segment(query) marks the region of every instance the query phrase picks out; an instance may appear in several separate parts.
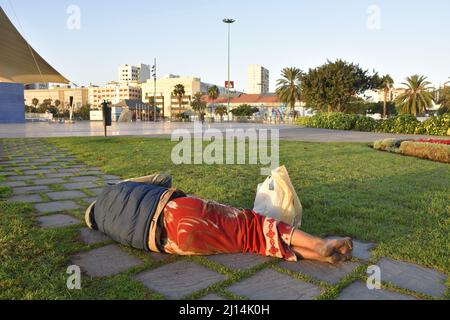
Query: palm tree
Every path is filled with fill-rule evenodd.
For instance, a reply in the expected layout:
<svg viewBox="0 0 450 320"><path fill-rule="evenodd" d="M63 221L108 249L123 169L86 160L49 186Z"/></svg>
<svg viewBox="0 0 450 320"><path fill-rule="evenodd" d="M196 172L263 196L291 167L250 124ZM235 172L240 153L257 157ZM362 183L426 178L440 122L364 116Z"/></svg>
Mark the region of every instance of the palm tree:
<svg viewBox="0 0 450 320"><path fill-rule="evenodd" d="M216 107L215 112L215 114L219 115L221 119L221 122L223 122L223 117L226 113L227 115L227 107L222 105L223 106L220 106Z"/></svg>
<svg viewBox="0 0 450 320"><path fill-rule="evenodd" d="M295 106L296 102L301 100L301 82L303 73L300 69L296 68L286 68L282 70L282 78L277 81L277 86L276 93L278 97L282 102L287 104L294 112L294 120L295 118Z"/></svg>
<svg viewBox="0 0 450 320"><path fill-rule="evenodd" d="M217 100L220 94L219 88L218 87L214 85L208 89L208 95L209 99L211 99L214 105L214 101Z"/></svg>
<svg viewBox="0 0 450 320"><path fill-rule="evenodd" d="M397 97L396 103L401 113L406 114L411 114L415 116L421 113L427 111L427 107L432 104L433 98L433 94L430 89L429 85L431 84L427 79L427 77L418 75L414 75L407 78L405 83L401 83L406 86L406 91Z"/></svg>
<svg viewBox="0 0 450 320"><path fill-rule="evenodd" d="M202 93L199 92L194 95L193 100L191 104L193 110L199 114L199 119L200 117L203 123L203 113L205 110L207 106L205 102L202 100L203 96Z"/></svg>
<svg viewBox="0 0 450 320"><path fill-rule="evenodd" d="M181 112L183 99L184 98L185 94L185 89L184 85L180 84L176 84L173 91L173 96L177 97L180 110Z"/></svg>
<svg viewBox="0 0 450 320"><path fill-rule="evenodd" d="M384 94L384 98L383 115L385 119L388 115L387 104L387 99L388 95L391 91L393 89L394 81L391 76L387 74L388 75L384 75L380 80L379 89L383 90Z"/></svg>

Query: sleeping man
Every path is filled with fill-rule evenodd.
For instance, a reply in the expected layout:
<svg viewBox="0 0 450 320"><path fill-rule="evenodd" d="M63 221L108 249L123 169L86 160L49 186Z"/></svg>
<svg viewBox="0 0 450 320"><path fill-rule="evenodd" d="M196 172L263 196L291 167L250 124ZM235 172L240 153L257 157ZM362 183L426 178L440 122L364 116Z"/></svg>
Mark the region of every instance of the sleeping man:
<svg viewBox="0 0 450 320"><path fill-rule="evenodd" d="M343 261L349 261L352 257L353 244L350 238L339 240L326 240L315 237L301 231L290 225L247 209L243 210L186 195L181 191L172 188L172 178L167 175L153 175L146 177L129 180L113 185L108 185L86 212L86 222L89 228L100 231L119 243L138 249L177 255L206 255L244 253L254 253L295 262L298 258L326 262L334 264Z"/></svg>

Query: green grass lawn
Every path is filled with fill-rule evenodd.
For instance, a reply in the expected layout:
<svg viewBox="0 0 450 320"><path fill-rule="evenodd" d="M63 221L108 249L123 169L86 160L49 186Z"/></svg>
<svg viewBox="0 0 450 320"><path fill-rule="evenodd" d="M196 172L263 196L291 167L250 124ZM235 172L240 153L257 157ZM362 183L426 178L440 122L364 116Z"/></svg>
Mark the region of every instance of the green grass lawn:
<svg viewBox="0 0 450 320"><path fill-rule="evenodd" d="M450 275L449 252L449 213L450 177L448 165L424 160L376 151L363 144L341 143L308 143L283 141L280 147L280 163L286 165L304 207L303 230L319 236L336 235L351 236L356 239L376 242L375 258L385 256L431 267ZM101 280L89 280L82 285L91 288L87 297L85 293L69 292L65 287L65 273L53 266L64 265L71 253L89 249L79 241L76 228L66 228L59 230L43 230L33 227L31 208L25 205L7 205L3 202L0 218L0 286L7 288L0 291L0 298L10 297L25 298L160 298L134 282L129 282L126 274ZM239 207L252 207L257 185L266 179L260 173L260 166L240 165L207 166L203 165L173 165L170 159L174 143L164 139L128 138L60 138L47 140L77 155L79 159L91 165L100 167L105 172L127 178L158 172L167 172L174 176L174 185L187 193ZM322 297L334 297L336 288L331 288ZM236 278L246 276L241 274L230 274ZM195 258L201 263L206 263L203 258ZM149 258L147 267L153 263Z"/></svg>

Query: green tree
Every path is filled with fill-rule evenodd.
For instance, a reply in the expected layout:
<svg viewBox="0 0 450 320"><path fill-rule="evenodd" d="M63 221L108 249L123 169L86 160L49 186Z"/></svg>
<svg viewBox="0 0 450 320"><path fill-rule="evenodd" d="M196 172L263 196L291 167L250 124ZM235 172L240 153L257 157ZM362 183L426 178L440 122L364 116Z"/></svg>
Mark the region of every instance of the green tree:
<svg viewBox="0 0 450 320"><path fill-rule="evenodd" d="M149 96L151 97L148 97L148 101L150 106L155 106L156 104L156 100L153 96Z"/></svg>
<svg viewBox="0 0 450 320"><path fill-rule="evenodd" d="M33 105L36 110L39 103L39 99L35 98L33 98L32 101L32 105Z"/></svg>
<svg viewBox="0 0 450 320"><path fill-rule="evenodd" d="M291 108L292 111L294 111L294 119L295 117L295 105L297 101L301 101L301 85L303 73L300 69L292 67L283 69L281 74L282 78L277 81L277 86L276 93L280 101L284 103Z"/></svg>
<svg viewBox="0 0 450 320"><path fill-rule="evenodd" d="M182 84L179 84L175 85L175 86L172 94L177 98L180 110L182 109L183 97L184 99L185 93L185 88Z"/></svg>
<svg viewBox="0 0 450 320"><path fill-rule="evenodd" d="M222 105L221 106L217 106L215 109L215 114L219 115L221 119L221 122L223 122L223 116L227 114L227 107Z"/></svg>
<svg viewBox="0 0 450 320"><path fill-rule="evenodd" d="M211 99L213 103L217 100L220 94L219 88L218 87L214 85L208 89L208 95L209 99Z"/></svg>
<svg viewBox="0 0 450 320"><path fill-rule="evenodd" d="M245 104L243 104L232 110L231 112L234 116L243 117L248 117L252 116L259 111L259 109L255 107Z"/></svg>
<svg viewBox="0 0 450 320"><path fill-rule="evenodd" d="M36 113L36 108L33 106L31 106L25 105L25 112L28 113Z"/></svg>
<svg viewBox="0 0 450 320"><path fill-rule="evenodd" d="M85 104L76 112L76 116L82 119L83 120L89 120L90 118L91 105L89 104Z"/></svg>
<svg viewBox="0 0 450 320"><path fill-rule="evenodd" d="M378 84L377 89L382 90L383 90L384 95L383 104L384 102L383 113L383 117L387 119L388 114L388 110L387 105L388 96L393 88L394 82L394 81L391 76L387 74L381 77Z"/></svg>
<svg viewBox="0 0 450 320"><path fill-rule="evenodd" d="M308 105L317 110L332 112L344 112L347 104L351 102L354 97L370 89L373 89L376 85L377 74L369 75L368 71L361 68L356 64L346 62L339 59L334 62L329 61L325 64L314 69L310 69L307 74L302 77L302 98Z"/></svg>
<svg viewBox="0 0 450 320"><path fill-rule="evenodd" d="M443 86L445 87L439 89L438 92L438 97L436 102L441 105L438 111L438 115L442 115L446 113L450 113L450 87L446 86Z"/></svg>
<svg viewBox="0 0 450 320"><path fill-rule="evenodd" d="M42 103L41 103L37 109L37 112L40 113L44 113L48 111L49 112L53 113L51 107L52 107L51 102L52 104L52 99L44 99Z"/></svg>
<svg viewBox="0 0 450 320"><path fill-rule="evenodd" d="M58 99L57 98L54 102L54 106L59 109L60 104L61 106L61 101Z"/></svg>
<svg viewBox="0 0 450 320"><path fill-rule="evenodd" d="M397 97L395 102L401 114L410 114L416 116L427 111L427 107L431 105L433 101L433 94L430 87L431 82L427 81L427 77L418 75L414 75L407 78L405 82L401 84L406 86L406 91Z"/></svg>
<svg viewBox="0 0 450 320"><path fill-rule="evenodd" d="M206 101L205 103L203 100L203 95L199 92L194 95L191 105L192 109L199 114L199 117L202 117L202 115L206 109L207 107Z"/></svg>

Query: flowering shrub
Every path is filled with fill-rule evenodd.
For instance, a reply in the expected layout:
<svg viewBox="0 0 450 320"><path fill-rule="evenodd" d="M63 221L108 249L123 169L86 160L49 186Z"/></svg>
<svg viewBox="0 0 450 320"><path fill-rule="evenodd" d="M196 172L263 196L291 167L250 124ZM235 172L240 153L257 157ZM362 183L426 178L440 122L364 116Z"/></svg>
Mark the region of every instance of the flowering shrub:
<svg viewBox="0 0 450 320"><path fill-rule="evenodd" d="M373 146L375 149L383 151L396 152L396 149L398 149L399 145L401 142L402 141L390 138L389 139L385 139L376 141L375 142Z"/></svg>
<svg viewBox="0 0 450 320"><path fill-rule="evenodd" d="M435 117L431 117L422 123L417 129L415 133L420 134L439 135L443 136L446 135L450 135L450 113L449 115L448 113L441 116Z"/></svg>
<svg viewBox="0 0 450 320"><path fill-rule="evenodd" d="M369 117L362 116L358 116L355 123L353 130L360 131L370 132L375 131L375 130L377 127L378 126L377 121Z"/></svg>
<svg viewBox="0 0 450 320"><path fill-rule="evenodd" d="M438 117L431 117L422 123L415 117L411 115L402 115L389 118L385 120L375 120L371 118L359 115L340 113L318 113L311 117L301 117L297 119L297 124L314 128L318 128L342 130L349 130L373 132L378 132L404 134L417 134L440 135L450 135L450 114L445 114Z"/></svg>
<svg viewBox="0 0 450 320"><path fill-rule="evenodd" d="M412 156L441 162L450 163L450 145L432 143L428 143L413 141L406 141L401 144L399 149L400 153L405 155Z"/></svg>
<svg viewBox="0 0 450 320"><path fill-rule="evenodd" d="M396 153L436 161L450 163L450 140L409 140L387 139L375 141L374 146L373 144L374 149Z"/></svg>
<svg viewBox="0 0 450 320"><path fill-rule="evenodd" d="M450 140L440 140L426 139L422 139L417 141L418 142L433 143L438 144L443 144L450 145Z"/></svg>

